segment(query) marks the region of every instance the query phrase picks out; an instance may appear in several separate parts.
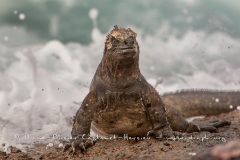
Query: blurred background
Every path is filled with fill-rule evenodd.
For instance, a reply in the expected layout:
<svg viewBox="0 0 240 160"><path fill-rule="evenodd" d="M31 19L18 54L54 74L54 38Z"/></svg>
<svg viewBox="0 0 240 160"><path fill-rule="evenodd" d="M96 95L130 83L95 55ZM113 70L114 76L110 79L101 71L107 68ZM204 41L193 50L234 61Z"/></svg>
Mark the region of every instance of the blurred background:
<svg viewBox="0 0 240 160"><path fill-rule="evenodd" d="M142 73L150 83L154 85L159 81L164 81L155 88L161 93L183 89L195 88L216 89L240 89L240 20L240 3L236 0L165 0L130 0L124 1L102 0L10 0L0 0L0 130L0 142L6 142L10 144L18 144L29 143L24 139L15 140L13 135L27 133L41 135L47 135L55 133L69 135L71 129L69 120L75 113L88 91L91 80L101 59L103 52L105 37L115 24L121 27L130 27L137 33L141 52L140 59L140 66Z"/></svg>
<svg viewBox="0 0 240 160"><path fill-rule="evenodd" d="M97 1L95 0L70 0L66 1L62 0L28 0L22 1L14 0L10 1L6 0L1 0L0 11L0 43L5 46L9 46L12 49L17 47L34 46L44 44L50 41L55 40L63 44L66 49L71 42L85 46L95 43L101 43L101 47L93 51L96 56L100 59L104 42L104 37L111 29L115 25L123 27L132 27L139 35L139 39L143 54L143 59L147 58L141 67L148 78L164 77L168 78L178 73L186 75L193 75L196 69L208 69L212 66L206 66L214 60L227 59L230 66L236 68L239 59L232 59L233 52L237 52L238 42L240 35L240 23L239 19L240 11L240 5L237 0L223 1L225 0L214 0L210 1L204 0L172 0L168 1L156 0L151 1L141 0L118 1L106 0ZM9 59L4 61L0 61L0 69L4 70ZM99 61L93 61L93 69L95 69ZM79 50L79 54L86 54L86 52ZM227 62L215 62L220 63L220 67ZM7 50L1 52L2 57ZM87 53L90 56L94 53ZM235 77L233 81L238 81ZM226 78L225 76L220 78Z"/></svg>
<svg viewBox="0 0 240 160"><path fill-rule="evenodd" d="M110 28L116 24L120 26L127 26L131 25L142 29L145 34L153 34L164 25L168 25L169 33L167 34L172 34L179 38L183 36L188 30L199 31L203 31L207 33L224 32L234 37L240 37L239 27L240 23L239 21L240 9L239 1L233 0L226 1L222 0L214 0L210 1L204 0L172 0L168 1L158 0L149 1L143 0L135 1L137 0L121 1L103 0L99 1L95 0L37 0L26 0L22 1L14 0L1 0L0 13L0 18L1 36L8 35L8 38L12 40L7 43L15 45L26 44L40 41L39 40L45 41L53 39L57 39L64 43L71 42L78 42L84 44L90 43L92 41L90 36L93 28L92 20L89 17L89 11L94 8L98 11L99 14L97 20L98 28L102 33L106 33ZM20 41L19 41L19 37L26 37ZM161 37L167 39L167 35ZM5 38L1 38L2 43ZM13 29L17 29L14 33Z"/></svg>

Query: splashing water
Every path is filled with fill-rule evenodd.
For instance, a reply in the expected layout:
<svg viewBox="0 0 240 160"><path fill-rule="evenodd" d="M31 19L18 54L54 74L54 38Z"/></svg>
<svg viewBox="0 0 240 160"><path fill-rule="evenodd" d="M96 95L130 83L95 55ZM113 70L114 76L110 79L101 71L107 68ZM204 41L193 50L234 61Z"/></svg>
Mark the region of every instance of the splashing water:
<svg viewBox="0 0 240 160"><path fill-rule="evenodd" d="M45 140L41 143L48 143L54 141L54 136L59 137L70 136L71 126L70 121L72 116L75 115L80 103L87 94L90 82L101 59L103 51L105 38L106 34L101 33L97 26L96 20L98 13L97 9L92 9L89 14L93 22L94 26L92 33L93 42L88 45L83 45L75 43L63 44L56 40L50 41L45 44L26 46L15 48L6 44L0 44L0 118L0 144L5 143L5 151L8 145L13 145L23 149L23 146L32 144L42 138ZM141 29L131 26L138 34L138 40L141 52L140 59L141 70L148 80L153 85L161 79L161 84L157 85L157 89L160 93L185 88L202 88L225 89L234 89L239 88L240 72L239 66L240 57L238 56L240 48L240 43L239 39L233 38L226 34L222 33L207 34L199 31L188 31L182 38L178 38L168 33L168 24L156 31L156 35L143 37ZM167 34L168 40L160 38Z"/></svg>

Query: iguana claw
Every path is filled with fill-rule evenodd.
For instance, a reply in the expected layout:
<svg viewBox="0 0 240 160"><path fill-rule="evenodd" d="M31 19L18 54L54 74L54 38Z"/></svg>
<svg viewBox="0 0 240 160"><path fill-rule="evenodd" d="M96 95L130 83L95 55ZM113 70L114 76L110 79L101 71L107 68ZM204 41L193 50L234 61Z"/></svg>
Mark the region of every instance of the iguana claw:
<svg viewBox="0 0 240 160"><path fill-rule="evenodd" d="M80 150L80 152L83 152L87 150L87 148L88 148L94 145L96 141L97 140L95 140L91 138L87 139L77 139L73 140L70 142L65 144L64 149L63 147L63 151L66 152L68 149L71 154L71 151L74 155L77 151L78 150Z"/></svg>

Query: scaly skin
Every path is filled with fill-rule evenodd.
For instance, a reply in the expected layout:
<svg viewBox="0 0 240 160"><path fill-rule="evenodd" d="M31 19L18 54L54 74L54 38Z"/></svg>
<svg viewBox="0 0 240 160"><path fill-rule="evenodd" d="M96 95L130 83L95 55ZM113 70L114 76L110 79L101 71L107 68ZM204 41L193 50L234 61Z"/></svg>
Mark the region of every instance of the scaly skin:
<svg viewBox="0 0 240 160"><path fill-rule="evenodd" d="M190 89L192 90L184 90L177 92L170 93L166 93L162 96L164 103L174 107L175 109L179 110L184 117L196 116L201 115L214 115L222 113L226 113L231 111L237 109L237 107L240 107L240 91L238 90L234 91L228 90L225 91L221 90L214 90L194 89L196 90Z"/></svg>
<svg viewBox="0 0 240 160"><path fill-rule="evenodd" d="M136 38L136 33L129 29L118 28L116 25L115 27L106 38L104 54L95 74L91 84L89 93L84 100L81 106L77 112L73 122L72 135L75 139L71 144L73 151L75 152L76 148L85 149L93 144L93 143L81 138L82 136L89 135L91 126L96 131L101 134L122 136L124 134L128 134L128 136L145 136L150 135L161 139L163 138L172 136L173 134L172 130L186 132L203 131L216 131L216 128L231 124L227 121L220 121L209 123L188 123L180 112L181 108L174 109L171 102L175 102L171 98L171 96L164 96L164 100L167 104L164 104L162 98L157 92L145 79L140 72L139 67L139 47ZM186 115L191 115L187 111ZM180 102L176 100L175 104Z"/></svg>

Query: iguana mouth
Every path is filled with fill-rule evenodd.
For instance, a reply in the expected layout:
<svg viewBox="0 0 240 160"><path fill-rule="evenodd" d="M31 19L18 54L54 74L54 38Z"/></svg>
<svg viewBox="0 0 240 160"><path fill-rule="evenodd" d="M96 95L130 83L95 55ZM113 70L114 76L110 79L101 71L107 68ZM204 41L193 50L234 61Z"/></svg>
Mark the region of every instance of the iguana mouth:
<svg viewBox="0 0 240 160"><path fill-rule="evenodd" d="M131 53L134 53L134 55L136 51L134 47L133 49L123 49L115 51L119 54L124 55Z"/></svg>
<svg viewBox="0 0 240 160"><path fill-rule="evenodd" d="M125 58L134 57L137 52L136 48L134 47L118 47L114 49L114 54L117 56L121 56L122 57L123 55L123 59L125 56Z"/></svg>

